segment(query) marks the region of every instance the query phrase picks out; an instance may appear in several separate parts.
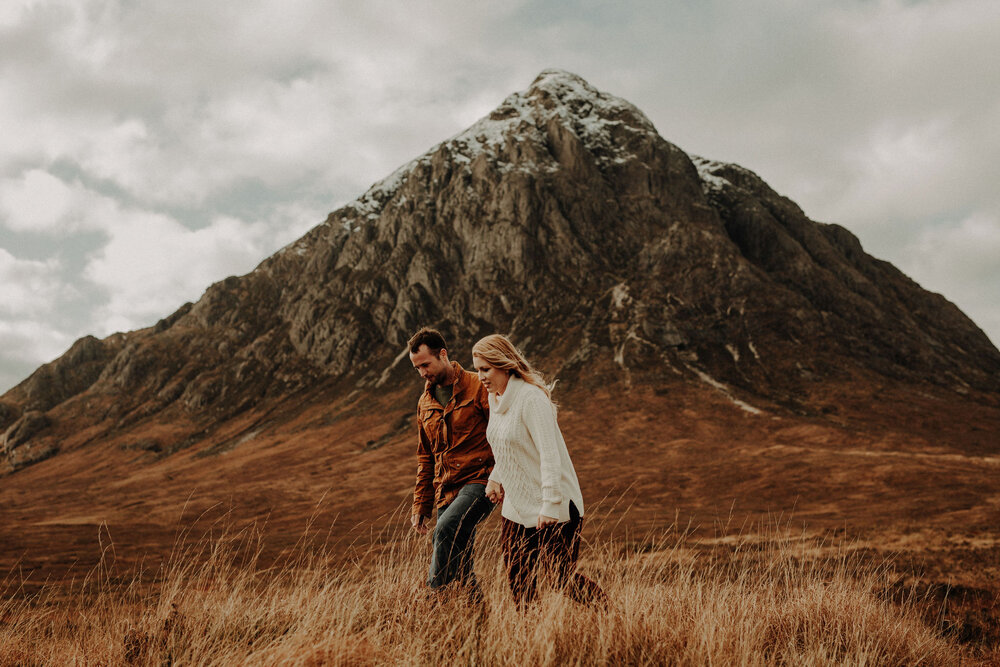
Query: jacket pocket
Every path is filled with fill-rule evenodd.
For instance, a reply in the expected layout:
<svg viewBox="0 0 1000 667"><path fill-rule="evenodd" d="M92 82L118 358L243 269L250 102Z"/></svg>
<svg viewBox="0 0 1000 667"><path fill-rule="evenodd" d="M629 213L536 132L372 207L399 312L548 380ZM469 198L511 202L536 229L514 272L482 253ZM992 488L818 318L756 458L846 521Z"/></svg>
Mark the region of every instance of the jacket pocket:
<svg viewBox="0 0 1000 667"><path fill-rule="evenodd" d="M461 439L468 436L475 431L478 425L482 423L482 418L473 401L469 400L457 406L453 409L449 416L450 426L453 432L453 443L456 443Z"/></svg>
<svg viewBox="0 0 1000 667"><path fill-rule="evenodd" d="M442 440L441 432L443 419L442 421L439 413L431 413L426 415L421 418L421 423L423 430L429 440L432 452L437 452L442 448L441 444Z"/></svg>

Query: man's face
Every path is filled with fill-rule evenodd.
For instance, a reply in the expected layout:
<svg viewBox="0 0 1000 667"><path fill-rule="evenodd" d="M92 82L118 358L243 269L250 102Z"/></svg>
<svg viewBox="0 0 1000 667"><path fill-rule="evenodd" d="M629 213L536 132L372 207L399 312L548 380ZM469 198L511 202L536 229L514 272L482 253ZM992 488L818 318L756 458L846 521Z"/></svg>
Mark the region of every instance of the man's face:
<svg viewBox="0 0 1000 667"><path fill-rule="evenodd" d="M429 381L433 384L440 384L447 379L450 367L450 363L447 356L447 351L443 349L436 356L425 344L420 346L416 352L410 352L409 356L413 366L424 380Z"/></svg>

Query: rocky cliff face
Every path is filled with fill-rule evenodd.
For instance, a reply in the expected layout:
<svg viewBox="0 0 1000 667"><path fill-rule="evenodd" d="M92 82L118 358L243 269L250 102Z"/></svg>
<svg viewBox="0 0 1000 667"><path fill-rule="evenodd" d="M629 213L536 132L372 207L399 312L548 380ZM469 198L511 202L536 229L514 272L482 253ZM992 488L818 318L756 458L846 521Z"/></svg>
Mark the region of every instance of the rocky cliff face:
<svg viewBox="0 0 1000 667"><path fill-rule="evenodd" d="M0 399L0 431L9 466L18 467L58 451L60 423L93 430L92 440L156 420L190 423L191 439L242 412L295 396L372 391L407 370L403 342L421 324L437 325L451 336L455 350L465 350L482 333L505 331L570 386L591 374L624 387L636 384L709 383L750 409L803 410L815 409L817 387L865 373L916 384L931 382L959 392L1000 393L1000 354L977 327L944 297L926 292L891 265L866 255L855 236L840 226L817 223L745 168L689 156L662 138L640 110L566 72L546 70L523 92L513 94L488 116L395 172L249 274L226 279L154 327L101 340L87 337Z"/></svg>

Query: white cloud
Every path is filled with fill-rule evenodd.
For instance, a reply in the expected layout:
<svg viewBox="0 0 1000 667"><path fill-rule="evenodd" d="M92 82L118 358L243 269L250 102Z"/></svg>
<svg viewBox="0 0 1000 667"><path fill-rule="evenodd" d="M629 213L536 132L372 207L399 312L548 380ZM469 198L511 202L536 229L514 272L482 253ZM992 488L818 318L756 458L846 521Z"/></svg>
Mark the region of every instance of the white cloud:
<svg viewBox="0 0 1000 667"><path fill-rule="evenodd" d="M32 169L17 177L0 181L0 225L16 232L46 235L62 241L82 232L93 231L109 233L128 212L122 210L122 204L115 199L86 187L77 180L69 182L41 169Z"/></svg>
<svg viewBox="0 0 1000 667"><path fill-rule="evenodd" d="M0 316L12 318L45 314L54 318L53 310L65 305L68 295L89 294L83 299L90 304L86 324L90 331L100 335L147 326L188 300L196 300L208 285L228 275L246 273L270 253L294 239L322 219L320 212L298 203L276 206L267 220L250 223L229 215L218 215L197 230L189 228L167 213L127 205L109 196L94 191L75 181L70 184L42 170L32 170L19 179L0 183L0 211L8 227L18 232L41 234L63 242L85 232L98 232L102 240L81 259L84 270L69 283L59 260L22 260L0 247Z"/></svg>
<svg viewBox="0 0 1000 667"><path fill-rule="evenodd" d="M1000 261L1000 219L992 213L979 212L973 214L954 225L926 229L905 247L905 252L910 253L908 264L913 270L948 278L976 281L996 276L997 265ZM1000 289L990 295L1000 301Z"/></svg>
<svg viewBox="0 0 1000 667"><path fill-rule="evenodd" d="M899 267L928 289L941 293L955 303L987 333L995 344L1000 344L1000 269L1000 218L991 213L976 213L952 226L927 228L900 251Z"/></svg>
<svg viewBox="0 0 1000 667"><path fill-rule="evenodd" d="M849 165L850 176L841 181L847 183L836 204L837 216L866 225L876 225L885 220L900 219L917 220L950 214L955 200L969 202L969 198L956 198L956 189L965 190L965 184L973 181L961 179L964 169L952 126L941 118L921 123L913 121L905 123L886 122L861 135L845 149L845 164Z"/></svg>
<svg viewBox="0 0 1000 667"><path fill-rule="evenodd" d="M76 290L63 279L59 263L55 260L38 261L18 259L0 247L0 390L12 386L28 375L34 368L60 355L74 339L59 329L52 311L60 304L79 296Z"/></svg>
<svg viewBox="0 0 1000 667"><path fill-rule="evenodd" d="M0 388L4 391L28 377L36 368L62 355L75 339L54 327L43 319L20 319L11 322L0 316Z"/></svg>
<svg viewBox="0 0 1000 667"><path fill-rule="evenodd" d="M74 209L75 193L63 181L40 169L32 169L16 179L7 179L0 182L0 222L10 230L25 232L56 232L66 227L67 218Z"/></svg>
<svg viewBox="0 0 1000 667"><path fill-rule="evenodd" d="M40 4L42 0L9 0L0 5L0 27L16 24L23 17L24 13L30 10L31 8Z"/></svg>
<svg viewBox="0 0 1000 667"><path fill-rule="evenodd" d="M148 325L171 312L187 300L196 300L209 284L227 275L246 273L262 259L262 241L266 234L264 226L248 224L233 218L220 217L204 228L192 231L169 217L152 214L129 215L129 221L121 220L114 225L110 240L87 266L83 276L112 295L95 316L95 322L105 334L118 330L128 330Z"/></svg>
<svg viewBox="0 0 1000 667"><path fill-rule="evenodd" d="M13 320L18 318L31 317L48 310L48 305L72 290L61 280L59 263L53 259L43 261L18 259L4 249L0 247L0 320Z"/></svg>

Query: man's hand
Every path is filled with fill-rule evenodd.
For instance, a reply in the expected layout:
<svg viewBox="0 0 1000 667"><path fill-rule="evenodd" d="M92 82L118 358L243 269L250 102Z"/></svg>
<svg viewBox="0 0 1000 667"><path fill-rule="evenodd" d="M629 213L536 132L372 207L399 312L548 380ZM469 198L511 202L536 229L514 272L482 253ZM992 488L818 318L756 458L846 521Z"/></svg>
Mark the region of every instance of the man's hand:
<svg viewBox="0 0 1000 667"><path fill-rule="evenodd" d="M537 529L541 529L546 526L558 524L558 519L539 514L537 522Z"/></svg>
<svg viewBox="0 0 1000 667"><path fill-rule="evenodd" d="M487 482L485 493L486 497L495 505L503 501L504 492L501 484L491 480Z"/></svg>
<svg viewBox="0 0 1000 667"><path fill-rule="evenodd" d="M428 527L425 524L427 517L415 514L411 516L411 523L414 530L421 535L426 535L429 531Z"/></svg>

